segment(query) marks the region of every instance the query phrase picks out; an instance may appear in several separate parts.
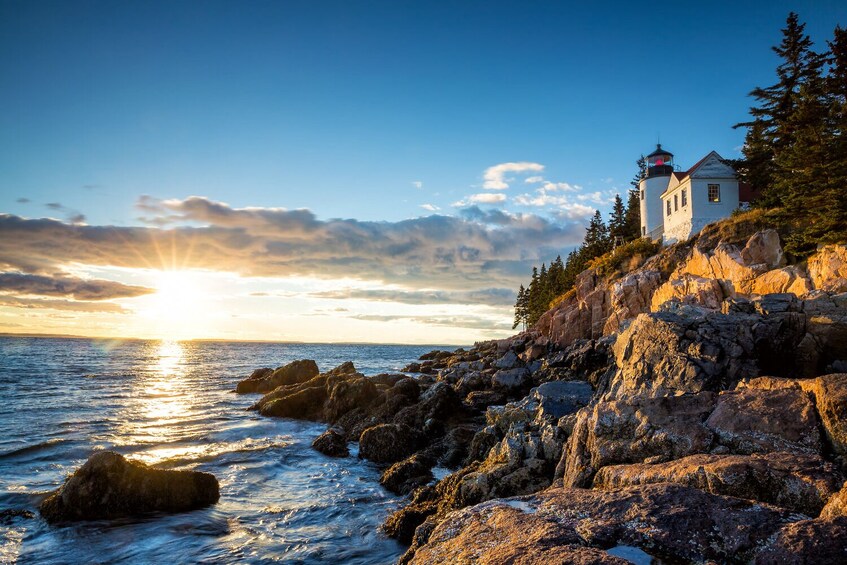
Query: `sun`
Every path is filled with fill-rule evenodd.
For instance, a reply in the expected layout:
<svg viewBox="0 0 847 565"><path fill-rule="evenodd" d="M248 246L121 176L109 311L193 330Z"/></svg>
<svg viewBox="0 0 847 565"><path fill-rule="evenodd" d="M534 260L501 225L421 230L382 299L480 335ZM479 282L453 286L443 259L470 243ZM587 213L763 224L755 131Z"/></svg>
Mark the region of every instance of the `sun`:
<svg viewBox="0 0 847 565"><path fill-rule="evenodd" d="M155 333L160 337L166 339L189 339L202 336L204 324L211 310L210 298L201 275L190 271L164 270L155 273L154 284L156 292L150 295L146 306L141 313L153 324Z"/></svg>

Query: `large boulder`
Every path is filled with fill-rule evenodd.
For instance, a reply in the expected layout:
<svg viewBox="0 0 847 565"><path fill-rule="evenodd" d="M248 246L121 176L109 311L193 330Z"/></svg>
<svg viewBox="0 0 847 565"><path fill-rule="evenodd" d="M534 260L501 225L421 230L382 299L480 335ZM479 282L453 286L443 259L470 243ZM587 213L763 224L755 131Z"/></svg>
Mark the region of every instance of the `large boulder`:
<svg viewBox="0 0 847 565"><path fill-rule="evenodd" d="M268 369L260 369L254 372L249 378L239 382L236 388L237 393L249 393L256 392L265 393L283 385L299 384L307 381L319 374L317 364L312 360L298 360L272 371Z"/></svg>
<svg viewBox="0 0 847 565"><path fill-rule="evenodd" d="M826 463L818 456L779 452L765 454L743 455L723 455L699 454L660 464L636 464L607 466L599 470L594 480L593 487L608 490L629 486L658 483L674 483L698 488L707 492L769 503L811 516L817 515L843 482L843 478L830 463Z"/></svg>
<svg viewBox="0 0 847 565"><path fill-rule="evenodd" d="M290 394L284 395L262 404L258 411L264 416L292 418L297 419L315 420L320 419L323 414L323 406L327 396L326 387L322 385L303 388Z"/></svg>
<svg viewBox="0 0 847 565"><path fill-rule="evenodd" d="M649 397L636 397L625 400L601 402L580 410L556 471L556 477L563 477L564 485L571 487L586 487L590 485L595 473L604 466L616 464L666 461L709 451L715 434L703 423L714 408L716 396L713 392L701 392L694 394L653 398Z"/></svg>
<svg viewBox="0 0 847 565"><path fill-rule="evenodd" d="M787 564L806 565L826 565L847 562L847 518L840 517L833 520L805 520L787 524L777 532L762 551L758 553L753 561L753 565L783 565Z"/></svg>
<svg viewBox="0 0 847 565"><path fill-rule="evenodd" d="M216 503L220 497L218 481L212 474L200 472L153 469L140 462L128 460L114 452L104 451L92 455L86 463L66 480L65 484L41 503L40 512L48 522L57 522L106 519L140 515L151 512L180 512L204 507Z"/></svg>
<svg viewBox="0 0 847 565"><path fill-rule="evenodd" d="M820 514L820 519L834 519L840 517L847 517L847 484L845 484L840 491L833 495L827 502Z"/></svg>
<svg viewBox="0 0 847 565"><path fill-rule="evenodd" d="M835 453L843 457L847 456L847 374L842 373L819 377L813 381L812 390L819 415L827 438Z"/></svg>
<svg viewBox="0 0 847 565"><path fill-rule="evenodd" d="M720 393L715 409L706 422L706 426L714 432L716 441L734 453L743 454L783 451L796 453L819 454L822 446L815 408L808 396L798 387L773 390L765 390L748 388Z"/></svg>
<svg viewBox="0 0 847 565"><path fill-rule="evenodd" d="M599 550L621 546L636 547L647 554L645 562L653 555L671 563L746 562L787 523L799 518L788 511L735 498L714 495L692 488L669 483L624 488L614 491L555 488L530 496L495 500L453 512L433 528L427 540L422 535L404 559L416 564L457 563L522 563L520 555L538 557L538 562L571 563L618 563L613 556L594 553L589 561L581 551L587 547ZM514 561L506 560L504 556L513 556Z"/></svg>
<svg viewBox="0 0 847 565"><path fill-rule="evenodd" d="M328 398L324 407L324 415L326 420L331 423L335 422L343 415L351 410L361 407L366 407L377 398L380 394L375 384L367 377L355 375L343 377L328 378L327 385L330 390Z"/></svg>
<svg viewBox="0 0 847 565"><path fill-rule="evenodd" d="M847 292L847 245L829 245L822 248L808 260L808 272L816 289L820 289L832 293L840 293Z"/></svg>
<svg viewBox="0 0 847 565"><path fill-rule="evenodd" d="M658 396L708 390L717 391L744 377L757 376L758 369L755 359L755 342L751 325L759 319L753 315L725 315L688 306L674 311L640 315L618 337L613 348L618 369L611 382L605 398L619 398L625 395L644 395Z"/></svg>
<svg viewBox="0 0 847 565"><path fill-rule="evenodd" d="M402 460L409 456L417 450L421 442L421 434L409 426L398 424L379 424L363 431L359 440L359 457L378 463L392 464Z"/></svg>

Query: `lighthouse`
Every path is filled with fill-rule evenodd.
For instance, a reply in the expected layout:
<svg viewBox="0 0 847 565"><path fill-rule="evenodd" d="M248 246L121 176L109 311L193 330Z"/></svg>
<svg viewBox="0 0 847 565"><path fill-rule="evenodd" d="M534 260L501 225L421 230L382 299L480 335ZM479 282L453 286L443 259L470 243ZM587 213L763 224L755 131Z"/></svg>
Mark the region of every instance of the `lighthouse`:
<svg viewBox="0 0 847 565"><path fill-rule="evenodd" d="M647 156L647 167L644 177L639 184L640 213L641 221L641 236L661 241L663 234L662 195L668 187L671 176L674 170L673 165L673 154L662 148L661 144L657 144L656 150Z"/></svg>

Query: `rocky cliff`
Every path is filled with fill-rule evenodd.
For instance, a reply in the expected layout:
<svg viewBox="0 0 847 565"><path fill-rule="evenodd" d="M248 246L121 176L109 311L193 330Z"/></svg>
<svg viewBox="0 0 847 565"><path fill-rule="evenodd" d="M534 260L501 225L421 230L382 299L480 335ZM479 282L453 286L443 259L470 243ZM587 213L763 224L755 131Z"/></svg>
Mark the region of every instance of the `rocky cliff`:
<svg viewBox="0 0 847 565"><path fill-rule="evenodd" d="M268 390L285 374L287 379L254 405L262 414L323 420L332 426L314 445L332 456L347 456L347 441L359 441L359 455L384 466L383 485L410 497L407 504L387 519L384 532L412 545L401 561L419 563L625 563L629 559L673 563L833 563L847 560L847 322L847 246L831 244L802 263L784 255L777 231L761 230L741 238L720 238L720 228L712 227L695 240L663 250L632 271L608 279L592 269L579 275L577 288L528 331L506 340L476 344L470 351L432 352L405 369L421 376L391 375L363 376L347 365L326 373L288 369L259 371L241 389ZM439 465L453 472L434 482L432 469Z"/></svg>

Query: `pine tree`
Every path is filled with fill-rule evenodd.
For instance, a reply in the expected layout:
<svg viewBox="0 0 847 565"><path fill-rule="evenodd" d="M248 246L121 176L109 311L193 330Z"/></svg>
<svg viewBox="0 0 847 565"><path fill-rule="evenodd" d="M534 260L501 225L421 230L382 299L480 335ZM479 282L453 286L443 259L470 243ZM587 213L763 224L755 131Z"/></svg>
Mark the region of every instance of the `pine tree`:
<svg viewBox="0 0 847 565"><path fill-rule="evenodd" d="M626 241L631 241L637 239L641 236L641 230L639 189L629 190L624 222L624 237Z"/></svg>
<svg viewBox="0 0 847 565"><path fill-rule="evenodd" d="M584 251L588 260L595 258L607 252L610 248L609 230L603 221L600 211L596 210L587 228L583 246Z"/></svg>
<svg viewBox="0 0 847 565"><path fill-rule="evenodd" d="M626 211L620 195L615 195L615 197L608 225L609 235L613 246L619 237L622 241L625 239L626 231L626 220L625 215Z"/></svg>
<svg viewBox="0 0 847 565"><path fill-rule="evenodd" d="M512 329L516 329L521 324L524 331L527 327L528 307L528 293L526 288L521 284L518 290L515 307L515 317Z"/></svg>
<svg viewBox="0 0 847 565"><path fill-rule="evenodd" d="M784 149L792 145L795 139L795 126L790 119L797 107L801 86L814 74L818 55L811 50L812 41L804 32L805 24L800 24L797 13L791 12L788 17L781 44L771 49L784 60L776 69L778 82L770 87L757 87L750 93L760 104L750 108L751 121L739 123L733 127L748 127L743 153L746 162L743 167L745 180L751 183L754 189L762 190L764 198L762 202L770 205L781 204L783 195L773 188L773 179L777 172L775 163Z"/></svg>
<svg viewBox="0 0 847 565"><path fill-rule="evenodd" d="M646 157L642 154L636 162L637 167L637 171L630 183L636 191L640 188L640 181L644 179L646 175L646 171L647 165Z"/></svg>

